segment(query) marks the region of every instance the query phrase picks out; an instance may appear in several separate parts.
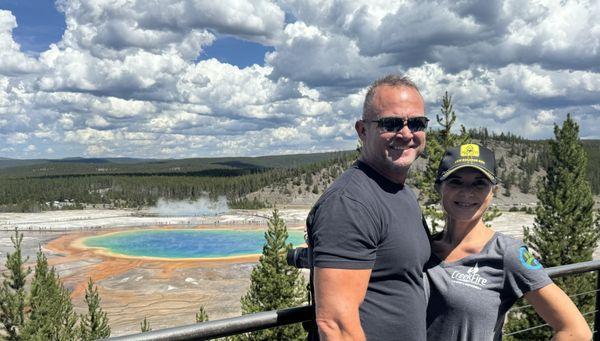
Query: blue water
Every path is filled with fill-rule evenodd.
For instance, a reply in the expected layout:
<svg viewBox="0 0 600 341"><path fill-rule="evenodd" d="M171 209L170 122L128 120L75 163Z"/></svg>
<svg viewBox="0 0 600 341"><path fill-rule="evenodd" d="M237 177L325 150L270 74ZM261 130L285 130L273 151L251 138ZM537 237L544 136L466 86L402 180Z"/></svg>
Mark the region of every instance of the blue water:
<svg viewBox="0 0 600 341"><path fill-rule="evenodd" d="M104 248L114 253L131 256L141 256L167 258L208 258L237 256L261 253L265 240L263 231L210 230L136 230L86 238L83 244L89 247L97 247ZM297 246L304 243L304 233L300 231L288 231L289 235L287 242Z"/></svg>

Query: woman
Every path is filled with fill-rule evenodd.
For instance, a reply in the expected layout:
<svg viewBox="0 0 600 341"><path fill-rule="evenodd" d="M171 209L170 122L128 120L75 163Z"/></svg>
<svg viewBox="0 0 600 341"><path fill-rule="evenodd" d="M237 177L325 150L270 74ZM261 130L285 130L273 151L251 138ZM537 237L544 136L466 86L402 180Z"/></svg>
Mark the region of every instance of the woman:
<svg viewBox="0 0 600 341"><path fill-rule="evenodd" d="M584 318L570 299L544 272L541 265L520 241L487 228L482 219L484 212L488 208L497 189L496 165L493 151L476 144L466 144L446 151L438 170L436 189L441 195L442 206L447 216L445 229L433 237L431 258L427 266L429 300L427 312L427 328L428 340L501 340L505 314L519 297L524 296L537 312L555 331L554 340L590 340L592 334Z"/></svg>

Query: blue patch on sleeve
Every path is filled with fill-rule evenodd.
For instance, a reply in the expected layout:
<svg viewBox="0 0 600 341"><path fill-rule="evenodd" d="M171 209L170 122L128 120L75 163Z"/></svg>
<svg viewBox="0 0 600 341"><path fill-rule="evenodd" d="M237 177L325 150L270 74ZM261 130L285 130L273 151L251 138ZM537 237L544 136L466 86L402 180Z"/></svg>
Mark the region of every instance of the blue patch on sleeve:
<svg viewBox="0 0 600 341"><path fill-rule="evenodd" d="M531 254L526 246L521 246L519 250L519 259L522 265L526 268L532 270L538 270L543 268L542 264Z"/></svg>

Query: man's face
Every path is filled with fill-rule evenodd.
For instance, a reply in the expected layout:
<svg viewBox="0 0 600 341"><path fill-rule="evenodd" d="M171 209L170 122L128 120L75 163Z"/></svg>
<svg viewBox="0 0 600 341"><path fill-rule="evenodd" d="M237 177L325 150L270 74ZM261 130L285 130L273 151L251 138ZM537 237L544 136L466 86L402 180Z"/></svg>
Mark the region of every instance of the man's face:
<svg viewBox="0 0 600 341"><path fill-rule="evenodd" d="M382 132L377 123L367 121L380 119L386 117L399 117L403 119L425 116L424 110L424 103L419 93L413 88L401 86L395 87L385 85L377 87L373 99L373 112L363 121L357 121L356 128L363 145L361 159L387 178L395 182L403 183L411 165L424 150L426 137L425 131L411 131L407 124L397 132Z"/></svg>

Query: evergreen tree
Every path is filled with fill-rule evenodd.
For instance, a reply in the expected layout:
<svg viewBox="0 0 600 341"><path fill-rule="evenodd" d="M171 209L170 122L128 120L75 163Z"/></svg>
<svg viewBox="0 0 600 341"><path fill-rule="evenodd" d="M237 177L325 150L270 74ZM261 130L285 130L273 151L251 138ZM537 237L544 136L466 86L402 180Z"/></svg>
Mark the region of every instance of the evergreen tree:
<svg viewBox="0 0 600 341"><path fill-rule="evenodd" d="M434 186L438 168L444 152L448 148L465 143L470 139L463 126L461 126L461 133L458 135L452 133L452 129L455 123L457 117L452 105L452 98L446 91L444 97L442 98L441 115L436 115L436 120L442 128L439 130L430 129L427 134L427 148L428 160L426 168L424 172L420 172L417 176L417 183L421 192L421 198L425 207L423 213L430 221L432 231L436 231L440 221L444 219L444 213L438 210L435 205L440 204L440 197Z"/></svg>
<svg viewBox="0 0 600 341"><path fill-rule="evenodd" d="M502 215L501 211L495 206L490 206L485 212L482 218L483 222L485 222L486 227L490 228L493 226L489 222L498 217Z"/></svg>
<svg viewBox="0 0 600 341"><path fill-rule="evenodd" d="M19 336L25 320L24 312L26 295L25 288L26 278L32 270L23 266L27 259L23 260L21 251L21 247L23 236L15 228L15 234L11 239L14 249L14 253L7 253L6 266L6 272L2 274L3 278L2 286L0 286L0 322L7 335L7 340L13 341L22 340Z"/></svg>
<svg viewBox="0 0 600 341"><path fill-rule="evenodd" d="M518 185L521 192L526 193L526 194L530 192L531 186L532 177L529 173L525 173L519 180L519 185Z"/></svg>
<svg viewBox="0 0 600 341"><path fill-rule="evenodd" d="M600 237L600 225L598 219L594 217L594 201L586 174L587 158L579 138L579 127L569 114L562 127L554 126L555 140L550 141L549 152L551 158L546 177L540 183L538 190L538 201L534 227L524 227L524 241L538 252L545 267L550 267L592 260L592 254ZM580 294L594 290L594 276L590 274L579 276L569 276L555 279L555 283L563 288L568 295ZM510 315L509 332L544 324L534 311L524 309ZM515 335L515 339L534 340L551 338L549 328L538 328L524 333ZM592 295L581 295L571 297L583 313L594 311Z"/></svg>
<svg viewBox="0 0 600 341"><path fill-rule="evenodd" d="M89 278L88 284L85 295L85 299L88 309L88 313L81 316L80 329L81 337L82 341L90 341L109 337L111 332L106 312L103 311L100 305L101 300L96 286L95 287L91 278Z"/></svg>
<svg viewBox="0 0 600 341"><path fill-rule="evenodd" d="M506 162L504 156L502 156L498 162L497 167L500 168L505 168L506 166Z"/></svg>
<svg viewBox="0 0 600 341"><path fill-rule="evenodd" d="M197 323L209 321L209 317L204 307L205 306L200 306L199 311L197 312L195 316L196 320Z"/></svg>
<svg viewBox="0 0 600 341"><path fill-rule="evenodd" d="M144 319L140 324L141 331L142 333L152 331L152 329L149 322L145 316Z"/></svg>
<svg viewBox="0 0 600 341"><path fill-rule="evenodd" d="M75 327L77 320L76 314L74 313L69 291L63 286L54 268L49 268L47 259L40 248L37 255L37 259L34 277L31 284L29 303L30 309L29 319L25 323L22 334L23 339L28 340L49 340L70 341L76 339L77 335L77 330Z"/></svg>
<svg viewBox="0 0 600 341"><path fill-rule="evenodd" d="M287 227L276 208L268 222L268 229L265 235L266 242L263 248L263 252L258 264L251 273L251 282L249 290L241 299L242 313L246 314L293 307L298 306L306 301L307 295L305 280L301 275L300 270L287 264L286 259L287 251L292 248L292 243L286 243L288 236ZM236 339L245 340L303 340L307 337L300 323L288 326L278 327L237 336Z"/></svg>
<svg viewBox="0 0 600 341"><path fill-rule="evenodd" d="M514 171L510 171L512 172L505 172L502 180L502 184L503 184L505 188L505 192L502 194L508 197L512 196L511 195L511 187L514 185L516 176Z"/></svg>

